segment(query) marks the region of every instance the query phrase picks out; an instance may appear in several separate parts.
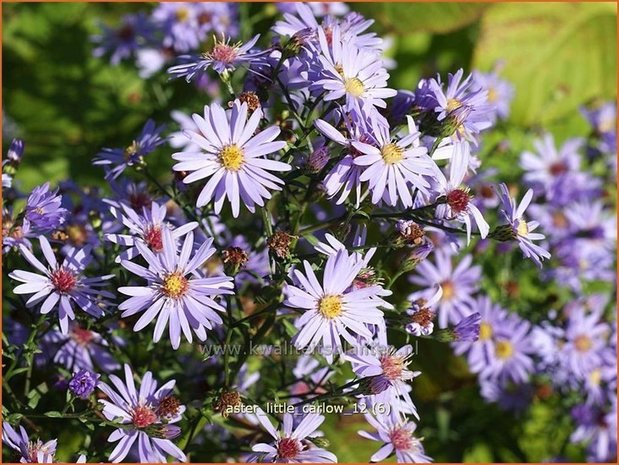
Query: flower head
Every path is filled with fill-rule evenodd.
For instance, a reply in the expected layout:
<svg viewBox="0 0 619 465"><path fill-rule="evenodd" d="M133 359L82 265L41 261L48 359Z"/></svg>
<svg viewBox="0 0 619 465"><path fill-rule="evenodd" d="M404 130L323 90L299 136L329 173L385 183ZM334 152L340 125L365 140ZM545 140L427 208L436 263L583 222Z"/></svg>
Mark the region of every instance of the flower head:
<svg viewBox="0 0 619 465"><path fill-rule="evenodd" d="M260 109L254 111L249 119L247 104L236 100L228 113L216 103L204 108L204 118L194 113L193 117L200 132L189 132L190 139L201 147L201 151L175 153L172 157L180 162L174 165L174 170L191 172L184 178L183 183L189 184L205 178L209 178L197 199L197 206L202 207L214 199L216 213L220 212L226 197L231 204L233 216L238 218L241 200L250 211L254 213L256 205L264 207L264 199L272 198L269 190L281 190L282 181L268 171L287 171L291 169L290 165L282 162L263 158L264 155L274 153L286 147L286 141L273 141L280 134L280 129L275 126L269 127L254 135L262 116Z"/></svg>
<svg viewBox="0 0 619 465"><path fill-rule="evenodd" d="M2 434L3 442L13 449L19 452L21 456L20 463L54 463L57 444L56 439L44 443L40 440L32 441L29 439L28 435L23 426L19 426L19 432L14 429L8 422L4 421L2 425Z"/></svg>
<svg viewBox="0 0 619 465"><path fill-rule="evenodd" d="M215 249L211 247L212 239L206 241L193 254L194 242L193 231L186 235L179 254L172 232L167 228L163 233L163 253L156 255L142 242L136 242L138 250L148 263L149 269L127 260L121 261L122 266L138 276L146 278L147 282L145 286L131 286L118 288L119 292L131 297L119 305L123 318L140 312L144 312L134 326L134 331L139 331L156 318L153 341L158 343L168 323L171 343L174 350L178 349L181 339L181 330L187 340L192 343L192 332L202 341L206 340L206 331L223 322L218 313L226 310L212 297L232 293L232 279L227 276L208 278L200 278L196 272L208 258L215 253Z"/></svg>
<svg viewBox="0 0 619 465"><path fill-rule="evenodd" d="M106 298L113 299L114 294L100 289L113 275L89 278L84 276L83 272L92 259L90 245L80 249L68 247L67 255L62 263L58 262L49 242L44 236L40 236L39 241L43 255L48 263L47 267L24 246L20 244L20 251L26 260L42 274L38 274L27 271L16 270L9 273L9 277L22 283L14 288L13 292L17 294L33 294L26 303L27 307L32 307L41 303L40 314L47 314L57 306L61 331L64 335L68 333L69 321L75 319L74 305L80 307L83 311L96 318L104 314L103 308L107 305Z"/></svg>
<svg viewBox="0 0 619 465"><path fill-rule="evenodd" d="M179 421L186 408L177 401L170 401L170 395L175 384L174 380L169 381L158 389L158 383L153 378L151 372L146 372L142 378L141 385L137 388L134 381L134 375L130 367L124 364L125 382L113 374L109 377L116 390L104 382L99 382L98 387L108 398L98 400L103 406L103 415L110 421L115 421L122 425L109 436L108 442L119 442L110 455L109 460L114 463L121 462L135 444L141 462L166 462L168 454L182 462L186 461L186 455L170 440L180 434L180 428L173 424Z"/></svg>
<svg viewBox="0 0 619 465"><path fill-rule="evenodd" d="M51 192L49 182L40 186L35 187L29 196L26 204L24 218L29 224L29 228L35 233L43 234L54 230L61 226L66 220L68 213L66 209L61 207L62 200L62 196L57 194L58 190Z"/></svg>
<svg viewBox="0 0 619 465"><path fill-rule="evenodd" d="M98 382L100 375L97 374L85 369L83 369L73 374L73 376L69 383L69 390L75 395L83 399L87 399L94 391Z"/></svg>

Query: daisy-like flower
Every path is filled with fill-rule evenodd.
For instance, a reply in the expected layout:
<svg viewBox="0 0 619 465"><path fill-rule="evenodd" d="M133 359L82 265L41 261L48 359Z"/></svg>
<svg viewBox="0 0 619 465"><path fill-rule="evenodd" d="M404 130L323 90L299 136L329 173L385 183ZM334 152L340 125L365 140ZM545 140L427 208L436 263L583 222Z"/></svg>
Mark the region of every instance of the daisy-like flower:
<svg viewBox="0 0 619 465"><path fill-rule="evenodd" d="M110 455L109 460L115 463L121 462L133 448L137 450L139 460L146 463L161 462L166 463L168 454L181 462L186 461L186 455L170 440L179 436L182 430L173 423L180 421L185 408L171 393L175 385L175 380L169 381L158 389L158 384L149 371L144 374L139 389L135 385L133 372L129 366L124 364L125 382L113 374L108 377L116 389L103 382L99 382L97 386L109 399L98 399L103 406L102 414L110 421L115 421L122 425L108 436L108 442L119 442Z"/></svg>
<svg viewBox="0 0 619 465"><path fill-rule="evenodd" d="M158 343L169 321L169 334L172 346L175 350L179 347L181 339L181 330L187 340L191 343L193 339L192 332L203 342L207 337L206 331L223 322L217 312L226 310L212 298L217 295L232 294L232 278L225 276L206 278L200 277L197 271L216 250L211 246L212 238L205 241L193 255L192 251L194 246L193 232L188 233L185 238L179 255L172 232L166 228L163 233L163 253L156 255L142 242L136 242L137 248L149 265L149 269L129 261L123 260L121 265L138 276L146 278L148 285L121 287L118 291L131 297L119 305L123 318L144 311L134 327L134 331L140 331L156 318L153 341Z"/></svg>
<svg viewBox="0 0 619 465"><path fill-rule="evenodd" d="M493 108L492 115L492 119L508 119L510 108L510 104L514 96L514 86L505 80L500 78L496 72L484 73L477 71L473 71L472 76L473 86L478 87L487 91L487 101Z"/></svg>
<svg viewBox="0 0 619 465"><path fill-rule="evenodd" d="M118 65L121 61L130 57L152 38L153 28L152 24L143 12L135 14L125 15L122 20L122 24L117 28L111 28L102 24L102 33L92 37L92 41L98 45L93 52L93 56L100 57L109 53L110 61L113 65Z"/></svg>
<svg viewBox="0 0 619 465"><path fill-rule="evenodd" d="M436 313L432 308L435 304L439 302L442 296L443 291L441 287L438 287L433 295L427 300L423 298L418 299L411 303L411 307L405 312L410 318L410 322L406 324L405 328L407 332L415 336L427 336L433 333L434 327L433 321L435 317Z"/></svg>
<svg viewBox="0 0 619 465"><path fill-rule="evenodd" d="M28 223L33 233L37 232L43 234L56 229L64 223L68 214L67 210L61 207L62 200L62 196L57 194L58 190L51 192L49 182L34 188L28 198L25 207L24 218Z"/></svg>
<svg viewBox="0 0 619 465"><path fill-rule="evenodd" d="M293 338L294 345L300 349L307 347L315 348L322 342L326 358L332 359L333 349L342 352L341 337L354 346L360 345L356 336L363 340L369 340L373 337L366 324L377 325L383 323L383 313L378 307L391 307L380 296L387 295L387 291L378 286L370 286L358 289L353 288L353 282L363 267L364 262L351 255L345 250L340 250L334 255L330 255L325 265L322 286L319 282L314 271L308 262L304 261L305 275L299 270L294 270L294 275L302 287L289 285L287 289L288 295L285 305L294 308L306 309L304 313L295 323L299 331Z"/></svg>
<svg viewBox="0 0 619 465"><path fill-rule="evenodd" d="M391 206L396 206L399 200L403 206L408 208L413 206L412 188L418 189L422 193L426 194L429 183L422 177L435 175L436 165L427 154L427 149L420 144L418 131L412 118L408 117L408 135L396 141L392 141L389 131L389 127L377 124L376 120L372 121L374 144L369 144L361 142L353 142L353 146L363 154L354 159L354 164L366 167L359 180L369 182L369 187L372 192L372 203L377 204L382 200Z"/></svg>
<svg viewBox="0 0 619 465"><path fill-rule="evenodd" d="M385 99L396 95L398 91L386 87L389 75L383 66L383 62L375 52L349 45L345 45L340 39L339 27L335 27L332 31L331 47L328 42L323 29L317 30L322 54L318 57L323 67L322 79L318 80L313 87L326 91L324 101L333 101L345 97L345 107L346 112L355 111L360 111L364 106L369 105L382 108L386 107Z"/></svg>
<svg viewBox="0 0 619 465"><path fill-rule="evenodd" d="M143 157L152 153L159 146L165 143L166 139L161 137L164 126L156 126L154 120L148 120L139 135L130 145L125 148L104 148L93 158L93 165L98 166L103 166L106 172L105 179L110 180L118 178L124 171L128 167L136 165L141 161Z"/></svg>
<svg viewBox="0 0 619 465"><path fill-rule="evenodd" d="M174 159L180 161L173 166L173 170L191 172L182 181L187 184L209 177L197 200L197 207L201 207L214 200L216 213L220 213L226 196L231 204L233 216L238 217L240 209L240 200L253 214L256 205L264 207L264 199L272 198L269 190L281 190L282 180L268 171L289 171L291 166L282 162L263 158L264 155L275 153L286 146L286 141L274 141L281 131L277 126L270 126L254 136L262 115L261 109L256 109L248 120L248 104L235 99L232 109L228 113L217 103L204 107L204 118L194 113L193 118L199 129L199 133L188 131L190 139L203 149L197 152L180 152L173 155Z"/></svg>
<svg viewBox="0 0 619 465"><path fill-rule="evenodd" d="M449 166L449 179L447 179L440 169L436 171L436 179L438 183L437 191L440 196L445 196L445 203L438 205L436 211L436 217L445 219L458 221L465 224L467 233L467 245L470 241L472 228L472 222L474 221L480 233L482 239L486 237L489 231L489 226L483 217L482 213L472 201L472 196L468 188L462 185L462 183L467 172L470 155L470 148L468 142L458 142L454 144L456 148L455 152L451 159Z"/></svg>
<svg viewBox="0 0 619 465"><path fill-rule="evenodd" d="M379 462L384 460L391 455L395 453L398 463L427 463L431 462L431 458L426 455L421 440L414 435L417 425L413 422L407 422L396 416L388 415L374 416L370 414L365 415L366 420L376 431L372 433L364 431L359 431L358 434L364 438L383 443L382 447L370 458L370 462Z"/></svg>
<svg viewBox="0 0 619 465"><path fill-rule="evenodd" d="M392 347L387 348L379 347L362 348L361 350L354 350L343 357L350 362L354 373L361 378L369 378L369 387L370 395L366 396L365 402L371 405L389 405L396 410L394 405L398 402L404 403L406 412L418 417L416 408L409 394L408 383L422 373L418 371L413 371L408 368L410 360L414 353L411 345L406 345L397 350Z"/></svg>
<svg viewBox="0 0 619 465"><path fill-rule="evenodd" d="M536 221L532 221L528 222L524 220L523 216L533 197L533 191L530 189L527 191L519 204L512 198L506 185L503 182L499 187L499 196L502 206L501 212L509 224L504 227L500 227L492 233L502 237L506 232L509 239L517 240L520 248L525 257L530 258L538 267L542 268L542 260L550 258L551 254L542 247L532 242L545 239L545 235L533 232L540 224Z"/></svg>
<svg viewBox="0 0 619 465"><path fill-rule="evenodd" d="M20 454L20 463L53 463L55 460L55 455L57 444L56 439L44 443L40 440L32 441L30 440L26 431L21 425L18 433L9 423L5 421L2 425L2 434L3 442Z"/></svg>
<svg viewBox="0 0 619 465"><path fill-rule="evenodd" d="M436 104L434 108L438 121L453 128L453 136L459 140L467 140L476 144L476 136L483 130L489 128L492 124L492 115L493 107L487 103L488 91L476 86L471 75L462 81L464 70L460 69L454 75L448 74L447 88L443 90L443 85L439 77L429 80L429 89Z"/></svg>
<svg viewBox="0 0 619 465"><path fill-rule="evenodd" d="M121 202L117 205L110 208L112 215L129 229L130 234L107 234L105 238L112 242L129 248L121 253L115 260L119 263L123 260L130 260L137 256L139 253L136 247L136 242L141 241L146 244L151 251L155 253L161 253L163 250L163 237L162 233L164 229L171 229L173 238L178 239L197 227L198 222L188 222L178 227L174 228L170 223L165 221L167 210L166 205L160 205L153 201L150 209L143 207L141 216L133 209Z"/></svg>
<svg viewBox="0 0 619 465"><path fill-rule="evenodd" d="M247 461L267 463L271 462L282 463L337 463L337 457L332 453L313 444L310 440L318 435L316 431L325 420L324 416L313 413L308 414L300 420L295 428L295 418L289 413L284 414L281 431L276 430L268 418L266 413L259 411L256 415L257 419L263 427L274 440L273 442L255 444L251 449L256 453L251 455Z"/></svg>
<svg viewBox="0 0 619 465"><path fill-rule="evenodd" d="M242 64L248 64L265 55L269 51L251 51L261 35L257 35L244 45L240 42L231 44L229 37L227 40L222 37L219 41L215 36L212 50L202 53L199 57L187 55L180 56L179 59L184 63L169 68L168 73L175 77L185 77L186 81L189 82L202 75L210 68L221 74L232 71Z"/></svg>
<svg viewBox="0 0 619 465"><path fill-rule="evenodd" d="M481 276L481 267L472 265L472 255L467 255L454 267L451 256L445 249L438 249L435 254L436 260L435 264L427 260L420 263L415 270L418 273L411 277L411 282L426 287L421 291L415 292L409 296L410 301L414 301L420 298L429 299L433 296L437 285L441 286L442 294L437 305L439 328L446 328L448 323L457 324L465 317L473 313L472 308L474 301L472 296L478 289Z"/></svg>
<svg viewBox="0 0 619 465"><path fill-rule="evenodd" d="M20 250L25 259L42 274L19 270L9 273L9 277L22 283L13 289L14 294L32 294L25 305L30 308L42 302L39 310L41 314L47 314L57 306L61 331L65 336L68 332L69 321L75 319L75 314L73 308L75 304L91 316L98 318L104 314L103 308L110 304L105 299L114 299L114 294L100 289L113 275L89 278L83 276L84 271L92 259L90 246L79 249L68 246L66 256L62 263L58 261L48 241L44 236L40 236L39 241L42 253L49 266L46 266L40 261L24 246L20 244Z"/></svg>

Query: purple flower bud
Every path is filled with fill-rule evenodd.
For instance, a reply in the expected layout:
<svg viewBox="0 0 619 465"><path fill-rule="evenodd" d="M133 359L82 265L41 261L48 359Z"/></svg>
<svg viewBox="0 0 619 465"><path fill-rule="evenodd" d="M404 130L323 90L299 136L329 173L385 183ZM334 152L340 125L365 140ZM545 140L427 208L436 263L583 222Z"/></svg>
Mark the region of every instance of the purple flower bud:
<svg viewBox="0 0 619 465"><path fill-rule="evenodd" d="M74 374L69 384L70 391L75 395L83 399L87 399L95 389L100 375L92 372L86 369L82 369Z"/></svg>
<svg viewBox="0 0 619 465"><path fill-rule="evenodd" d="M24 149L24 141L20 139L13 139L10 145L9 149L7 153L7 159L10 163L17 164L21 161L23 155Z"/></svg>
<svg viewBox="0 0 619 465"><path fill-rule="evenodd" d="M479 337L481 315L477 312L463 319L453 328L453 332L455 336L455 340L458 342L471 341L476 341Z"/></svg>

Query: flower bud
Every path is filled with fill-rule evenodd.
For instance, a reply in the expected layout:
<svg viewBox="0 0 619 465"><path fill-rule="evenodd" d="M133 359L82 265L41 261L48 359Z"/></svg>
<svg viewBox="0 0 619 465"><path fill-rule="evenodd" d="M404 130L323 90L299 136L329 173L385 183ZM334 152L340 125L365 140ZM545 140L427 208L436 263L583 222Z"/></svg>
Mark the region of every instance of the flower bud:
<svg viewBox="0 0 619 465"><path fill-rule="evenodd" d="M306 167L309 172L313 174L319 173L326 165L328 163L330 156L329 150L327 146L322 146L311 153L308 159Z"/></svg>
<svg viewBox="0 0 619 465"><path fill-rule="evenodd" d="M489 233L488 237L489 237L498 241L505 242L511 241L516 239L517 235L512 226L508 224L506 225L499 226Z"/></svg>

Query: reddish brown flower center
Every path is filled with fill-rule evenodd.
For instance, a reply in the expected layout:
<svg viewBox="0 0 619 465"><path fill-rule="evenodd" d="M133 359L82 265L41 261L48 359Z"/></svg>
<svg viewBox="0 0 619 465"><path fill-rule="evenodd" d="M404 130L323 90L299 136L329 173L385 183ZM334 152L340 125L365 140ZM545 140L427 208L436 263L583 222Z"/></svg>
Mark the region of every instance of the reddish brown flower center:
<svg viewBox="0 0 619 465"><path fill-rule="evenodd" d="M401 378L404 367L404 361L403 357L392 355L385 355L380 358L381 366L382 370L385 377L390 380L396 380Z"/></svg>
<svg viewBox="0 0 619 465"><path fill-rule="evenodd" d="M422 308L411 316L411 322L419 324L422 327L427 327L434 319L435 315L433 311L426 307L422 307Z"/></svg>
<svg viewBox="0 0 619 465"><path fill-rule="evenodd" d="M165 396L161 401L157 409L157 414L162 417L169 418L176 416L179 411L180 407L180 403L176 397L172 396Z"/></svg>
<svg viewBox="0 0 619 465"><path fill-rule="evenodd" d="M89 344L94 338L94 334L92 331L76 326L71 330L71 335L74 341L81 346L85 346Z"/></svg>
<svg viewBox="0 0 619 465"><path fill-rule="evenodd" d="M568 171L568 169L565 163L559 161L552 164L549 168L550 173L554 176L558 176Z"/></svg>
<svg viewBox="0 0 619 465"><path fill-rule="evenodd" d="M161 226L157 225L149 225L144 232L144 239L147 244L152 251L157 252L161 252L163 249L163 244Z"/></svg>
<svg viewBox="0 0 619 465"><path fill-rule="evenodd" d="M278 455L280 459L295 459L301 450L301 446L298 440L290 438L283 438L278 441L277 447Z"/></svg>
<svg viewBox="0 0 619 465"><path fill-rule="evenodd" d="M151 197L147 192L143 191L135 192L129 195L129 201L132 208L136 210L139 210L150 205L152 201Z"/></svg>
<svg viewBox="0 0 619 465"><path fill-rule="evenodd" d="M410 431L403 427L395 428L391 431L390 436L391 441L393 445L396 450L409 450L413 448L414 443L413 438Z"/></svg>
<svg viewBox="0 0 619 465"><path fill-rule="evenodd" d="M60 267L52 272L51 277L51 282L54 287L58 292L63 293L67 293L73 290L77 282L76 276L70 271L63 267Z"/></svg>
<svg viewBox="0 0 619 465"><path fill-rule="evenodd" d="M134 32L133 28L129 25L124 25L124 26L120 28L117 32L117 36L121 39L127 41L131 40L134 36Z"/></svg>
<svg viewBox="0 0 619 465"><path fill-rule="evenodd" d="M590 338L586 335L578 335L574 340L574 345L576 349L580 352L586 352L590 350L592 346L592 342Z"/></svg>
<svg viewBox="0 0 619 465"><path fill-rule="evenodd" d="M469 204L470 198L469 193L462 189L455 189L447 194L447 203L455 213L460 213L466 210Z"/></svg>
<svg viewBox="0 0 619 465"><path fill-rule="evenodd" d="M212 59L225 63L232 63L237 56L237 48L228 44L222 43L217 43L214 47L210 55Z"/></svg>
<svg viewBox="0 0 619 465"><path fill-rule="evenodd" d="M138 406L133 410L132 415L132 421L135 427L142 429L147 427L151 425L157 421L157 416L151 408L147 406Z"/></svg>

